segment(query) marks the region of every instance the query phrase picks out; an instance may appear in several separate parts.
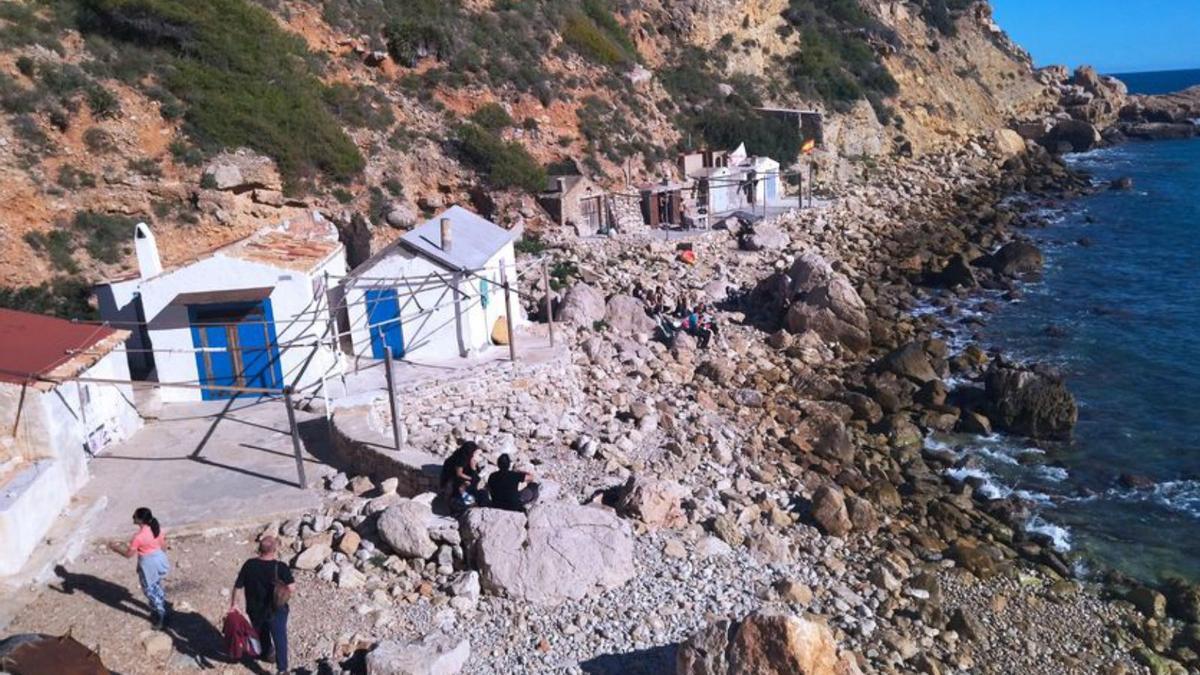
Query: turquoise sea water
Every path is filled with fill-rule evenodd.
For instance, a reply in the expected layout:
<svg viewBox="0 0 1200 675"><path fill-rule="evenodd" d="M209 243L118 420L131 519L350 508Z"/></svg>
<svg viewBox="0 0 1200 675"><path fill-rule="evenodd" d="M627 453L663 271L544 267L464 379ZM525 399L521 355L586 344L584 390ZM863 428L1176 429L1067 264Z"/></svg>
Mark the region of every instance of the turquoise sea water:
<svg viewBox="0 0 1200 675"><path fill-rule="evenodd" d="M1060 365L1080 406L1080 419L1072 444L1037 448L1022 440L1004 437L954 437L930 440L960 449L970 462L957 472L987 478L996 497L1015 491L1038 505L1030 528L1097 561L1151 581L1168 572L1200 580L1200 140L1129 144L1074 157L1070 161L1105 183L1121 175L1134 178L1133 191L1104 191L1044 211L1049 227L1027 231L1042 247L1048 261L1042 280L1025 286L1023 298L1010 304L992 297L1001 306L971 337L1016 357ZM1140 489L1124 488L1118 478L1124 473L1147 477L1154 487Z"/></svg>
<svg viewBox="0 0 1200 675"><path fill-rule="evenodd" d="M1186 70L1160 71L1119 74L1114 75L1128 86L1130 93L1139 94L1160 94L1176 92L1200 84L1200 69Z"/></svg>

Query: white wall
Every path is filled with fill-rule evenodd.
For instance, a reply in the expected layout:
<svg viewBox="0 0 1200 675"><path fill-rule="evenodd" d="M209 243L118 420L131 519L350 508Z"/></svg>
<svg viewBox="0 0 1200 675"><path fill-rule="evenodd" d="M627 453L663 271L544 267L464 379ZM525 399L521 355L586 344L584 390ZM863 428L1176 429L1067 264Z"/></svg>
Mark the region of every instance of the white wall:
<svg viewBox="0 0 1200 675"><path fill-rule="evenodd" d="M131 386L69 381L45 391L31 387L26 390L19 424L14 435L12 425L5 425L0 436L0 467L8 460L17 459L7 472L0 470L0 570L0 575L16 573L76 492L85 484L89 477L85 445L91 437L96 441L96 451L127 438L140 428L142 421L133 405ZM128 366L123 352L118 350L109 353L80 375L84 378L129 380ZM20 385L0 384L0 418L15 420L20 400Z"/></svg>
<svg viewBox="0 0 1200 675"><path fill-rule="evenodd" d="M339 253L313 275L278 268L217 254L188 266L143 282L141 290L143 306L155 355L158 381L196 383L199 377L192 335L186 305L171 304L177 295L187 293L230 291L268 287L273 289L269 295L277 340L280 344L280 363L284 384L295 384L298 390L309 390L319 385L322 375L339 367L338 355L328 347L329 306L324 294L319 292L323 271L328 270L331 275L345 274L344 254ZM161 394L163 402L202 400L202 390L171 387L163 387Z"/></svg>
<svg viewBox="0 0 1200 675"><path fill-rule="evenodd" d="M511 276L515 257L513 244L509 242L475 276L452 272L428 259L402 247L394 248L371 265L358 268L355 279L348 280L345 291L353 354L361 358L373 358L366 316L365 293L371 288L396 288L407 360L422 363L435 363L468 355L491 346L491 330L497 318L504 315L504 298L499 281L499 261L504 260ZM481 277L489 279L489 302L485 309L480 299ZM526 322L515 291L510 297L518 323ZM403 282L377 280L405 278ZM454 283L461 293L451 291Z"/></svg>

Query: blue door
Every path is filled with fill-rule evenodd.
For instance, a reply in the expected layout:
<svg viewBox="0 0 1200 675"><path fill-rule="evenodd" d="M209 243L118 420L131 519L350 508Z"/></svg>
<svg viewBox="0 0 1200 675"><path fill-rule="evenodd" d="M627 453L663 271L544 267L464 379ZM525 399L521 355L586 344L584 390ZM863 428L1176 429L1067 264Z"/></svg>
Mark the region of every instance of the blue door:
<svg viewBox="0 0 1200 675"><path fill-rule="evenodd" d="M188 310L200 384L209 385L280 389L282 385L282 373L270 302L268 299L257 302L223 303L188 306ZM202 389L203 400L227 399L239 396L239 392L221 389Z"/></svg>
<svg viewBox="0 0 1200 675"><path fill-rule="evenodd" d="M766 197L765 201L769 204L776 201L777 195L778 179L775 177L769 177L765 182L765 187Z"/></svg>
<svg viewBox="0 0 1200 675"><path fill-rule="evenodd" d="M404 341L396 289L367 289L365 296L367 319L373 357L379 359L385 358L385 348L390 347L394 358L401 358L404 354Z"/></svg>

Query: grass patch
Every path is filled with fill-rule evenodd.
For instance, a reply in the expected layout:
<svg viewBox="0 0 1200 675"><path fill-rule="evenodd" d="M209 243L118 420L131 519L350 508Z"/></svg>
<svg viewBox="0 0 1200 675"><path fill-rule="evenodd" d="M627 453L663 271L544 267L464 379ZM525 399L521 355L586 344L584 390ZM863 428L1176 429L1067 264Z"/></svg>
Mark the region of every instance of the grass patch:
<svg viewBox="0 0 1200 675"><path fill-rule="evenodd" d="M477 109L470 117L470 121L482 128L491 132L497 133L513 124L514 120L500 103L490 102Z"/></svg>
<svg viewBox="0 0 1200 675"><path fill-rule="evenodd" d="M75 242L71 232L59 229L55 229L48 232L27 232L24 236L24 240L31 248L47 256L56 271L72 274L78 273L79 268L74 256Z"/></svg>
<svg viewBox="0 0 1200 675"><path fill-rule="evenodd" d="M269 13L242 0L83 0L80 27L83 32L154 51L156 74L164 86L187 106L184 118L188 133L205 149L249 147L273 158L292 191L321 176L345 183L360 174L365 161L327 106L326 88L314 75L314 59L299 37L283 31Z"/></svg>
<svg viewBox="0 0 1200 675"><path fill-rule="evenodd" d="M598 0L585 0L580 9L571 12L567 15L562 31L562 37L565 43L586 58L602 65L611 67L624 66L636 61L637 54L631 40L609 10Z"/></svg>
<svg viewBox="0 0 1200 675"><path fill-rule="evenodd" d="M70 224L78 242L81 238L84 247L95 260L111 264L119 262L122 256L129 253L129 247L137 220L126 216L100 213L92 211L78 211Z"/></svg>

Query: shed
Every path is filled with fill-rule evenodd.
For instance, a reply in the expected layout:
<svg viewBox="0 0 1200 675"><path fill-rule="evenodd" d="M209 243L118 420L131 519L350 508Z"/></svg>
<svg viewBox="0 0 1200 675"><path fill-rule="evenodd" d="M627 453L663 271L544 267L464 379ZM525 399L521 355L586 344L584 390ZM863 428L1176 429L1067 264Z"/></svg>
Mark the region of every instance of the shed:
<svg viewBox="0 0 1200 675"><path fill-rule="evenodd" d="M144 222L138 225L134 234L140 274L136 279L111 282L96 287L102 318L136 328L131 345L147 346L150 362L130 362L135 371L148 369L147 377L162 383L199 383L204 389L165 387L160 390L162 401L212 400L238 396L237 391L212 387L244 387L277 390L289 385L298 390L314 390L326 376L338 369L340 361L333 337L335 323L329 277L339 278L346 273L345 251L332 224L316 212L260 230L243 239L203 254L189 262L165 270L161 265L153 233Z"/></svg>
<svg viewBox="0 0 1200 675"><path fill-rule="evenodd" d="M651 227L683 225L682 194L684 184L666 180L656 183L646 184L639 186L643 217L646 224Z"/></svg>
<svg viewBox="0 0 1200 675"><path fill-rule="evenodd" d="M17 573L75 493L88 480L87 458L134 433L142 424L134 407L127 363L120 348L130 334L126 331L0 308L0 412L0 543L0 575ZM102 383L98 380L123 382L127 384Z"/></svg>
<svg viewBox="0 0 1200 675"><path fill-rule="evenodd" d="M350 327L352 354L357 357L382 359L390 346L393 356L420 363L432 363L472 355L494 343L493 334L507 319L500 270L503 265L509 281L515 285L516 273L514 241L521 232L508 230L460 206L453 206L398 238L355 269L343 283L347 323ZM516 292L508 291L514 326L526 323Z"/></svg>
<svg viewBox="0 0 1200 675"><path fill-rule="evenodd" d="M579 236L589 236L606 232L611 228L611 221L606 202L606 192L590 178L580 175L558 175L549 177L546 191L540 194L538 198L539 203L559 225L573 227Z"/></svg>

